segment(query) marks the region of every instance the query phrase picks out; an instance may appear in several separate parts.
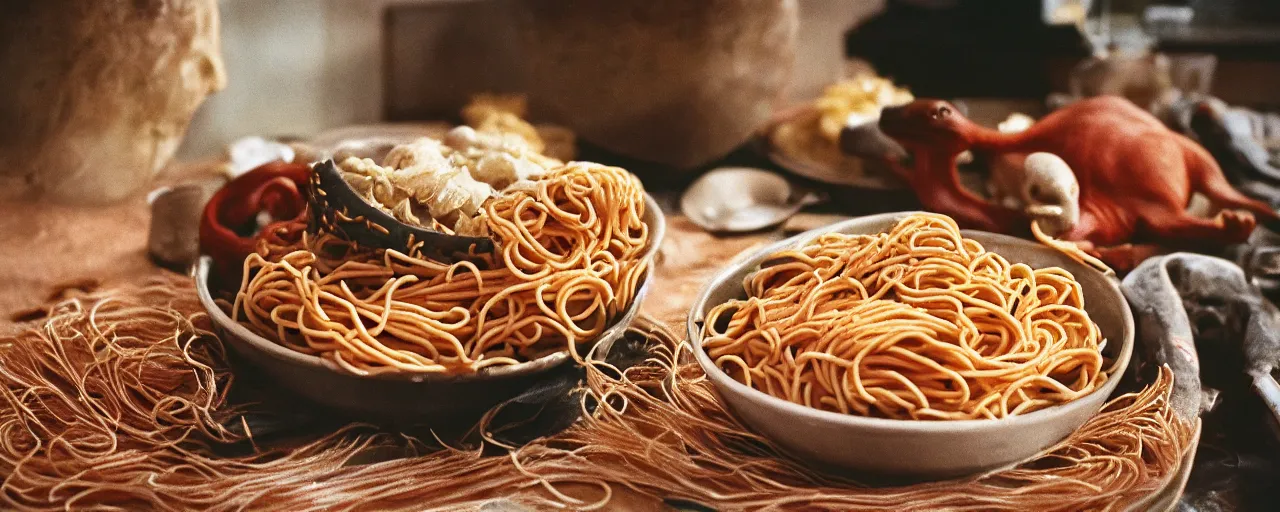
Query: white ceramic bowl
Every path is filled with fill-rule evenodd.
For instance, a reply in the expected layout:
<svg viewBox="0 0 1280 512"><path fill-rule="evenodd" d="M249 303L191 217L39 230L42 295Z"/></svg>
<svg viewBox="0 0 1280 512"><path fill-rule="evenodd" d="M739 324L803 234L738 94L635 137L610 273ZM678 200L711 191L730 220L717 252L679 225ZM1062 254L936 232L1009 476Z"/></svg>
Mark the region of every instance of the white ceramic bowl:
<svg viewBox="0 0 1280 512"><path fill-rule="evenodd" d="M736 262L713 279L696 299L687 323L695 357L729 408L746 424L796 456L821 466L829 466L877 474L919 477L946 477L980 472L1026 460L1066 437L1096 413L1116 388L1131 358L1135 326L1128 305L1116 283L1101 273L1041 244L1003 235L970 231L963 233L1014 263L1021 262L1036 268L1058 266L1069 270L1082 285L1086 309L1108 341L1104 350L1113 363L1106 370L1110 377L1100 389L1072 402L1021 415L994 420L918 421L863 417L819 410L782 400L739 383L715 365L702 348L702 321L712 308L729 300L746 297L741 283L771 254L805 244L825 233L871 234L886 231L911 212L861 217L804 233L760 249Z"/></svg>
<svg viewBox="0 0 1280 512"><path fill-rule="evenodd" d="M572 359L567 352L559 352L517 365L487 367L474 374L449 375L413 373L398 373L358 376L345 371L329 360L295 351L256 334L230 318L214 301L210 283L211 259L204 255L196 265L194 276L198 294L217 331L233 350L282 386L313 402L360 419L425 422L443 422L478 416L493 406L514 397L539 384L573 370ZM665 233L664 216L655 201L646 194L646 212L643 220L649 227L649 247L644 257L650 261L650 270L646 273L631 305L595 340L597 357L602 356L615 341L623 336L637 314L652 280L653 259Z"/></svg>

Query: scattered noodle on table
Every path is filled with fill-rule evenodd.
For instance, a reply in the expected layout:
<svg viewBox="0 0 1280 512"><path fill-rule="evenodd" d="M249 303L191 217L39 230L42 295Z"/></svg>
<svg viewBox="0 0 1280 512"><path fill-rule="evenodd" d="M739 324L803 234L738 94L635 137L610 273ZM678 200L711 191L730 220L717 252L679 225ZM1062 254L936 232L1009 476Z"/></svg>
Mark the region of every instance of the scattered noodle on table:
<svg viewBox="0 0 1280 512"><path fill-rule="evenodd" d="M427 443L358 424L317 433L303 429L294 443L245 454L226 447L246 439L223 425L240 425L239 414L253 410L269 413L317 414L313 407L299 405L296 411L266 410L256 389L235 381L250 403L236 408L227 399L233 383L221 342L212 335L189 278L173 277L138 288L111 291L59 304L44 324L0 344L0 479L0 509L57 511L70 509L181 510L489 510L495 499L539 509L611 509L599 499L600 488L655 499L683 499L723 510L964 510L1037 511L1122 510L1160 488L1176 471L1194 436L1194 425L1177 420L1168 403L1173 374L1165 369L1144 390L1114 399L1069 438L1021 467L970 478L907 486L868 488L811 472L741 425L723 406L703 372L670 332L642 320L635 331L659 342L650 362L619 375L590 366L584 401L610 400L567 430L491 458L472 448L432 451ZM370 453L404 453L406 457L369 463L354 462Z"/></svg>

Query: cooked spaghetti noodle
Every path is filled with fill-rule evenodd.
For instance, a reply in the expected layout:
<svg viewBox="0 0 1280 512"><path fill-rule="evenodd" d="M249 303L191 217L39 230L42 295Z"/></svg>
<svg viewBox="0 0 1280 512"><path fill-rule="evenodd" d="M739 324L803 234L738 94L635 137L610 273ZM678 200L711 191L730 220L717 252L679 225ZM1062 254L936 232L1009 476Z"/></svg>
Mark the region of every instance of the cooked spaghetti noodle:
<svg viewBox="0 0 1280 512"><path fill-rule="evenodd" d="M1090 266L1110 277L1114 277L1117 273L1103 261L1085 251L1076 243L1057 239L1044 232L1038 221L1033 220L1031 224L1032 233L1035 239L1045 245L1056 249L1079 263Z"/></svg>
<svg viewBox="0 0 1280 512"><path fill-rule="evenodd" d="M942 215L918 214L902 220L888 232L875 235L827 234L802 247L776 254L744 282L749 298L720 304L707 315L704 349L717 365L740 382L774 396L819 409L859 415L901 419L944 420L997 418L1029 412L1069 401L1091 392L1105 381L1098 328L1084 310L1081 286L1062 268L1033 269L1024 264L1013 264L962 235L953 220Z"/></svg>
<svg viewBox="0 0 1280 512"><path fill-rule="evenodd" d="M647 268L648 227L643 223L644 192L637 178L621 169L575 162L550 173L529 188L512 190L486 202L480 214L501 249L476 260L450 264L392 250L372 251L357 249L332 234L311 235L295 225L266 234L264 240L298 240L280 247L265 243L259 253L245 259L244 277L232 309L237 320L295 350L323 357L354 373L403 372L470 372L489 366L514 364L593 339L633 300Z"/></svg>

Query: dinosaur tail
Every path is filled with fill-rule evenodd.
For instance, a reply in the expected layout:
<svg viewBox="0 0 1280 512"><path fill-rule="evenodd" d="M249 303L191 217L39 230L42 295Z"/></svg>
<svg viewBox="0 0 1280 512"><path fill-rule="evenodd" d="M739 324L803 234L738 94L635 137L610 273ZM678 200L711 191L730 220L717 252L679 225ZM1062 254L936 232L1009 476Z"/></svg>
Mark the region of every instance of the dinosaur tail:
<svg viewBox="0 0 1280 512"><path fill-rule="evenodd" d="M1232 186L1225 176L1221 168L1209 153L1197 144L1187 139L1183 143L1187 147L1185 159L1194 190L1203 194L1220 207L1245 210L1253 213L1260 223L1270 231L1280 233L1280 214L1265 202L1248 197Z"/></svg>

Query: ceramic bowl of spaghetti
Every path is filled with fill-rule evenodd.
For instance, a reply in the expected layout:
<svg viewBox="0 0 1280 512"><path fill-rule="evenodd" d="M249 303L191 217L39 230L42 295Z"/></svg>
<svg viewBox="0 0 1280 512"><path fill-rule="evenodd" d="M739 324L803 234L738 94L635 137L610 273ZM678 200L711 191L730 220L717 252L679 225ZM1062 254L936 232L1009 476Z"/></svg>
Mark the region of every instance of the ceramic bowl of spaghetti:
<svg viewBox="0 0 1280 512"><path fill-rule="evenodd" d="M1120 381L1131 355L1135 325L1126 301L1112 278L1052 247L1003 235L959 230L949 217L923 213L892 213L858 218L798 235L745 256L712 280L695 302L687 323L695 357L727 405L744 424L814 466L881 475L934 478L971 474L1024 461L1066 437L1099 411Z"/></svg>
<svg viewBox="0 0 1280 512"><path fill-rule="evenodd" d="M651 263L665 231L662 212L634 175L618 168L583 162L566 163L522 151L518 140L497 138L481 151L485 137L466 127L458 140L423 139L392 150L381 163L356 157L313 165L313 174L323 166L356 192L340 196L313 179L308 185L308 208L332 210L320 215L313 212L263 228L237 282L214 278L221 267L206 256L194 271L198 292L215 325L236 352L287 388L308 399L359 418L436 420L474 415L564 373L577 371L575 361L601 356L634 319L649 285ZM490 241L485 252L443 255L426 246L430 240L397 237L405 226L430 231L435 238L453 236Z"/></svg>

